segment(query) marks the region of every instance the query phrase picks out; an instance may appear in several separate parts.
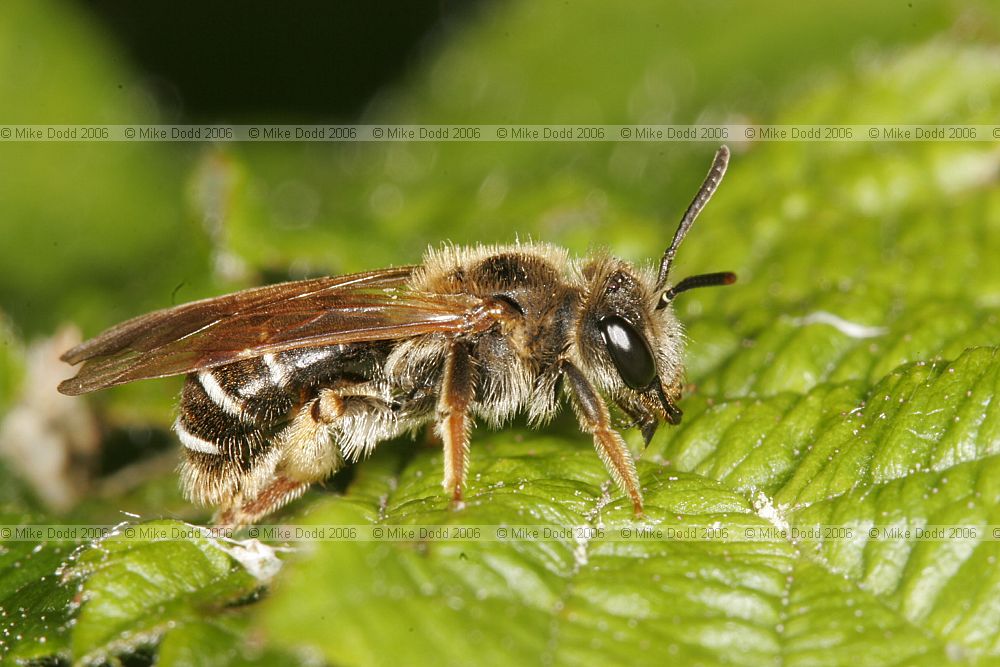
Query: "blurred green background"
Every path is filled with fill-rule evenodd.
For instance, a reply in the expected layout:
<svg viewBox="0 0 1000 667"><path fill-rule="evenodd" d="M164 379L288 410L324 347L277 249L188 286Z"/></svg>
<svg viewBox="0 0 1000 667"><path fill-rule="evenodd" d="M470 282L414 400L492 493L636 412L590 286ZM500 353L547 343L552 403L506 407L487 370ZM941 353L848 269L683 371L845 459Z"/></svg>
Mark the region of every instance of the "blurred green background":
<svg viewBox="0 0 1000 667"><path fill-rule="evenodd" d="M368 8L340 3L211 5L7 0L0 10L0 123L724 123L995 123L1000 116L1000 13L992 2L656 3L553 2L400 3ZM173 468L177 453L169 431L179 379L145 382L77 400L54 396L54 384L71 372L53 358L74 336L50 338L69 323L88 336L142 312L266 282L414 263L428 245L540 239L581 254L598 245L636 263L658 259L717 147L711 143L32 143L0 142L0 414L8 417L1 496L11 516L116 522L123 512L204 521L208 514L179 498ZM760 511L758 493L789 509L789 520L877 521L900 513L932 522L967 504L977 520L999 524L995 464L1000 418L989 398L999 373L990 348L1000 342L1000 206L997 143L752 143L736 140L730 174L681 252L676 275L730 269L741 275L737 287L693 293L677 306L690 337L687 420L681 429L662 429L643 456L654 520L720 521ZM1000 652L1000 616L986 598L999 590L992 546L968 553L821 548L814 554L783 542L760 550L593 553L591 567L566 550L467 548L460 567L455 552L345 549L327 545L292 562L262 606L257 582L205 545L194 553L109 551L104 560L83 556L83 615L51 577L70 547L35 556L29 575L0 574L0 601L24 607L25 585L49 582L32 602L63 622L11 628L26 639L3 645L14 656L99 660L121 653L140 663L191 664L218 654L217 665L311 659L336 664L459 664L471 649L487 664L661 663L666 655L687 664L801 664L988 662ZM530 517L573 526L590 522L606 475L569 418L543 433L478 430L472 458L483 524ZM452 521L436 493L437 455L402 443L289 508L287 516L333 521ZM147 572L170 560L187 567L134 584L149 604L122 609L113 585L122 572ZM920 392L927 409L860 411L882 395L910 406ZM862 339L815 318L827 313L879 333ZM527 479L534 495L507 495L503 481ZM949 471L961 490L929 498ZM0 565L21 564L27 553L12 551ZM42 464L24 451L57 451ZM933 365L959 359L957 374ZM299 600L331 582L309 605ZM630 520L613 502L608 516Z"/></svg>

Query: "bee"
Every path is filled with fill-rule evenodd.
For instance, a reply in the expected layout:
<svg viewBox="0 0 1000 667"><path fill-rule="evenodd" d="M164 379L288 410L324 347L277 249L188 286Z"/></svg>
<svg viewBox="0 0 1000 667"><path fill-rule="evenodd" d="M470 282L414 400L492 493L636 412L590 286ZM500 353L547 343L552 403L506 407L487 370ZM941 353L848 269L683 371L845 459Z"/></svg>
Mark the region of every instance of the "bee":
<svg viewBox="0 0 1000 667"><path fill-rule="evenodd" d="M632 454L611 420L609 399L639 428L648 445L660 422L680 423L684 338L671 304L677 295L693 288L734 283L736 275L726 272L697 275L670 284L670 270L679 246L722 180L731 154L724 145L716 154L709 173L682 218L656 272L601 253L573 259L560 247L532 242L466 248L449 245L428 249L420 265L276 284L160 310L124 322L65 353L63 361L83 365L76 377L60 383L59 391L72 396L142 379L187 374L174 429L185 451L180 473L185 494L193 502L216 507L215 523L234 526L255 522L301 495L311 485L371 453L379 443L432 423L443 445L443 489L457 503L466 491L471 427L476 417L495 426L522 412L535 426L553 417L566 393L582 430L592 436L596 451L637 515L643 511L643 498Z"/></svg>

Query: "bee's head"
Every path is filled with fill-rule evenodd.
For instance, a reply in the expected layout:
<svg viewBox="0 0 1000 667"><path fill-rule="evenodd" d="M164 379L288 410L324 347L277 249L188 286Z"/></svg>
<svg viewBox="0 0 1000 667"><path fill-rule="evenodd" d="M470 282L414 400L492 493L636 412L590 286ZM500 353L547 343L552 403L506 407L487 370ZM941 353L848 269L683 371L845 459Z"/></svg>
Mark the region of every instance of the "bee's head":
<svg viewBox="0 0 1000 667"><path fill-rule="evenodd" d="M636 269L623 261L605 257L593 259L582 268L587 288L579 325L578 348L583 361L597 382L640 427L647 442L651 439L659 420L679 424L682 414L676 404L680 397L683 380L683 332L671 306L674 297L692 288L733 283L737 276L727 272L691 276L670 287L668 280L673 258L686 233L721 181L728 163L729 151L723 146L717 153L709 174L684 216L656 274Z"/></svg>

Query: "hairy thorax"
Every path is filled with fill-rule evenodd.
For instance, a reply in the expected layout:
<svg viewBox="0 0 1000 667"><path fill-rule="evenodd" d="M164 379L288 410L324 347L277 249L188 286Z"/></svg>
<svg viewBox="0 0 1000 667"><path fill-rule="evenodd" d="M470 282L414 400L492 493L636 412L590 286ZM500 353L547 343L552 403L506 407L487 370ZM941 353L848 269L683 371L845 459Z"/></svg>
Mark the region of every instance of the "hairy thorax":
<svg viewBox="0 0 1000 667"><path fill-rule="evenodd" d="M517 244L513 245L460 248L451 246L429 251L421 268L413 277L410 285L414 290L434 293L465 294L501 302L509 314L490 330L471 336L465 342L474 360L475 386L472 409L475 413L494 425L526 409L533 421L544 420L555 411L557 367L559 357L571 343L573 320L577 315L580 298L579 290L567 279L574 269L563 250L544 244ZM399 376L397 364L412 364L415 358L422 367L431 359L442 359L453 340L432 337L400 343L393 352L386 367L387 377Z"/></svg>

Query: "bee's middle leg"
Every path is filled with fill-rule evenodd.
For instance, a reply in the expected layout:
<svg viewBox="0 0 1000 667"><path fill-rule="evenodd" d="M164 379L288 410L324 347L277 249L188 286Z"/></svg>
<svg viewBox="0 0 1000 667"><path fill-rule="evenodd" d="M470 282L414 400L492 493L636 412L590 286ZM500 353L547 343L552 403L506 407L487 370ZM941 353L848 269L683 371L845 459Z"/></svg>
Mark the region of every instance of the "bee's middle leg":
<svg viewBox="0 0 1000 667"><path fill-rule="evenodd" d="M469 350L463 343L455 342L451 346L445 360L443 377L438 399L436 431L444 443L444 467L443 488L456 501L461 501L468 469L469 436L472 424L469 412L474 393L475 373Z"/></svg>

